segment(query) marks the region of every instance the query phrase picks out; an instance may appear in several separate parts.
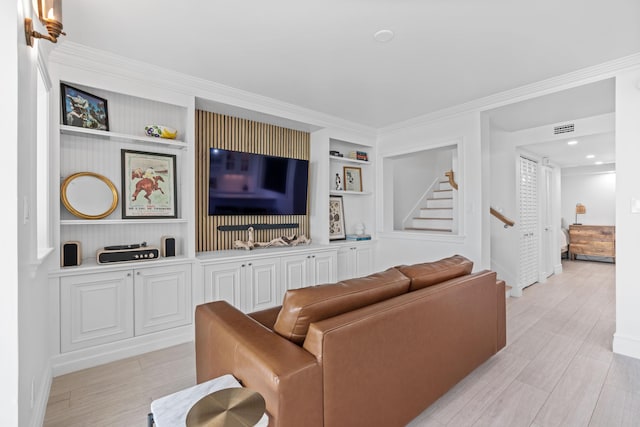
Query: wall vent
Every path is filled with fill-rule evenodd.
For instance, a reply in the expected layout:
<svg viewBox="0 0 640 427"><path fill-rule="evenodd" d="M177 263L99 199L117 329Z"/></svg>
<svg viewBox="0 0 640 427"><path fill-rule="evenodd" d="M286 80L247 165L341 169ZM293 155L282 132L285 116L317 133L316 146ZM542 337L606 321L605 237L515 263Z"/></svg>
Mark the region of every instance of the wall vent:
<svg viewBox="0 0 640 427"><path fill-rule="evenodd" d="M565 133L574 132L574 124L564 124L566 125L562 125L554 127L554 135L562 134Z"/></svg>

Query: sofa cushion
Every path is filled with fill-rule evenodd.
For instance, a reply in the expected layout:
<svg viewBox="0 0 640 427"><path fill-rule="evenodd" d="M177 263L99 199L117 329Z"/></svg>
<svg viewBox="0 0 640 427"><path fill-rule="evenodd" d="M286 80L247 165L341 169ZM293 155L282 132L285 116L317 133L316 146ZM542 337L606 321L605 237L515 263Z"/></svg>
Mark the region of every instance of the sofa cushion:
<svg viewBox="0 0 640 427"><path fill-rule="evenodd" d="M315 322L406 293L409 288L410 280L396 269L390 269L364 277L342 281L337 283L309 287L286 291L282 307L274 325L275 332L295 343L300 345L304 342L310 323Z"/></svg>
<svg viewBox="0 0 640 427"><path fill-rule="evenodd" d="M397 267L400 272L411 279L410 291L412 291L434 285L447 280L469 274L471 273L473 266L473 262L465 257L459 255L455 255L451 257L442 259L438 261Z"/></svg>

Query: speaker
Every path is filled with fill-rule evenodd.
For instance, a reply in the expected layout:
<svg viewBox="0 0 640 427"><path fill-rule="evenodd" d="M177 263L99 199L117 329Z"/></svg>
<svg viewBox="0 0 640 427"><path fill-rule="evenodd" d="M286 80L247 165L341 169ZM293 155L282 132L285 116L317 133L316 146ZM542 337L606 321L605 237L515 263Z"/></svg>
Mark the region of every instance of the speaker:
<svg viewBox="0 0 640 427"><path fill-rule="evenodd" d="M171 257L176 256L176 239L171 236L163 236L161 239L161 255L164 257Z"/></svg>
<svg viewBox="0 0 640 427"><path fill-rule="evenodd" d="M76 266L81 264L82 258L81 243L77 241L67 241L62 244L61 257L61 266L64 267L72 266Z"/></svg>

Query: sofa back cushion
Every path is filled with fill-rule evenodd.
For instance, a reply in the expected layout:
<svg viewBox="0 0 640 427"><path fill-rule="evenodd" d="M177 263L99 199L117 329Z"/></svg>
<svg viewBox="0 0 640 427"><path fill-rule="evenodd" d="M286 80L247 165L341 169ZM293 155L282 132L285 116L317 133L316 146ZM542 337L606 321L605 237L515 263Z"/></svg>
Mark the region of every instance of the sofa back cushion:
<svg viewBox="0 0 640 427"><path fill-rule="evenodd" d="M303 343L311 323L353 310L406 293L409 288L410 280L396 269L390 269L364 277L342 281L337 283L309 287L287 291L284 298L283 304L274 326L274 331L280 335L299 345Z"/></svg>
<svg viewBox="0 0 640 427"><path fill-rule="evenodd" d="M459 255L455 255L438 261L404 266L395 267L404 275L411 279L410 291L420 289L440 283L447 280L466 275L471 273L473 266L473 262L465 257Z"/></svg>

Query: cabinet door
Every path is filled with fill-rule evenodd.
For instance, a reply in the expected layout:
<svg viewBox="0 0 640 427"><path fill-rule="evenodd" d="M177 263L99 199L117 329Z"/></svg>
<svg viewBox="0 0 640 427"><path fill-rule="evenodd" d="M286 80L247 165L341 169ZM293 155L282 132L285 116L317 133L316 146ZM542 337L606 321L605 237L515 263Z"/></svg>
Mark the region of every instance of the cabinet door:
<svg viewBox="0 0 640 427"><path fill-rule="evenodd" d="M244 271L243 268L244 264L240 263L219 263L221 264L208 265L204 267L205 298L205 302L209 302L219 300L223 300L242 311L241 293L241 289Z"/></svg>
<svg viewBox="0 0 640 427"><path fill-rule="evenodd" d="M309 285L312 285L328 283L332 283L336 281L337 276L336 272L337 256L335 252L323 252L311 255L310 262L311 267L310 270L311 276Z"/></svg>
<svg viewBox="0 0 640 427"><path fill-rule="evenodd" d="M61 353L115 341L132 337L134 328L133 317L133 279L131 271L119 271L84 275L80 276L62 277L60 290L61 336Z"/></svg>
<svg viewBox="0 0 640 427"><path fill-rule="evenodd" d="M245 302L245 311L251 312L273 307L282 304L282 291L279 284L280 262L280 257L273 259L269 259L252 261L247 263L245 274L246 284L245 288L247 292Z"/></svg>
<svg viewBox="0 0 640 427"><path fill-rule="evenodd" d="M371 246L357 246L354 251L355 253L355 277L361 277L366 276L372 273L373 267L373 251Z"/></svg>
<svg viewBox="0 0 640 427"><path fill-rule="evenodd" d="M135 335L141 335L191 323L192 316L191 303L191 265L176 265L174 266L142 268L134 270L135 312Z"/></svg>
<svg viewBox="0 0 640 427"><path fill-rule="evenodd" d="M282 269L284 289L283 292L290 289L296 289L308 286L310 274L309 269L309 255L295 255L282 258Z"/></svg>
<svg viewBox="0 0 640 427"><path fill-rule="evenodd" d="M355 253L353 247L342 247L338 250L337 259L337 280L340 281L350 279L355 276Z"/></svg>

